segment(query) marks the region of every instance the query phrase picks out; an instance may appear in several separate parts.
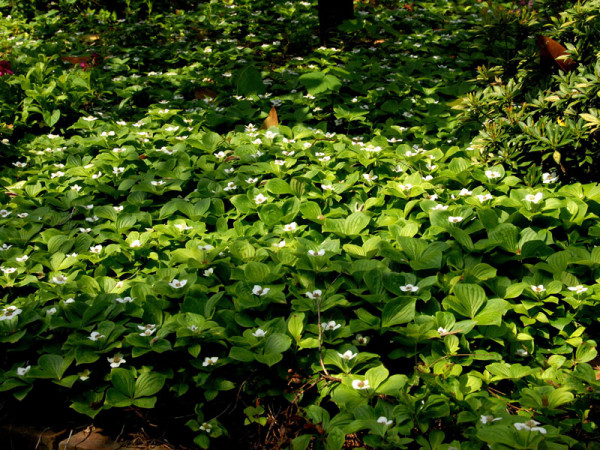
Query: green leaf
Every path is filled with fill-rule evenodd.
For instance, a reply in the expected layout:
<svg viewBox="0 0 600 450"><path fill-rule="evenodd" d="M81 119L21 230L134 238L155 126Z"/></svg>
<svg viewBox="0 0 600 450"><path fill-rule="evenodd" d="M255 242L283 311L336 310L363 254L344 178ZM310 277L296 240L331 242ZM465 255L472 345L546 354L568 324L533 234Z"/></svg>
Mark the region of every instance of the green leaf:
<svg viewBox="0 0 600 450"><path fill-rule="evenodd" d="M114 368L111 373L111 381L115 389L119 392L124 396L128 398L134 398L136 390L136 382L133 376L128 370L119 368Z"/></svg>
<svg viewBox="0 0 600 450"><path fill-rule="evenodd" d="M299 78L300 83L304 85L309 93L314 95L320 93L325 92L328 90L334 91L338 90L342 85L339 79L332 75L321 72L312 72L301 75Z"/></svg>
<svg viewBox="0 0 600 450"><path fill-rule="evenodd" d="M284 216L281 206L273 203L271 204L267 204L261 207L258 211L259 216L262 222L266 225L270 227L279 223L280 223Z"/></svg>
<svg viewBox="0 0 600 450"><path fill-rule="evenodd" d="M416 306L416 299L408 299L398 299L388 302L385 306L382 313L382 327L386 328L410 322L414 319Z"/></svg>
<svg viewBox="0 0 600 450"><path fill-rule="evenodd" d="M365 374L365 378L368 380L370 388L376 391L379 386L389 377L389 371L382 365L380 365L375 367L368 370Z"/></svg>
<svg viewBox="0 0 600 450"><path fill-rule="evenodd" d="M141 374L135 382L135 392L134 397L136 398L154 395L161 390L165 382L165 376L157 373L147 372Z"/></svg>
<svg viewBox="0 0 600 450"><path fill-rule="evenodd" d="M575 358L578 363L583 363L588 362L596 358L597 354L596 345L593 341L585 341L577 348Z"/></svg>
<svg viewBox="0 0 600 450"><path fill-rule="evenodd" d="M455 297L451 296L447 297L443 302L444 307L447 309L452 309L462 315L473 319L486 300L485 292L481 286L472 284L456 284L454 287L454 291Z"/></svg>
<svg viewBox="0 0 600 450"><path fill-rule="evenodd" d="M247 263L244 269L244 274L245 278L248 283L263 283L269 276L271 272L269 266L263 263L262 263L252 261Z"/></svg>
<svg viewBox="0 0 600 450"><path fill-rule="evenodd" d="M235 346L231 348L229 355L230 358L239 361L245 362L249 362L254 361L256 355L251 351L241 347Z"/></svg>
<svg viewBox="0 0 600 450"><path fill-rule="evenodd" d="M274 194L279 195L286 194L293 195L293 192L289 184L285 181L279 178L273 178L268 181L265 186L268 191Z"/></svg>
<svg viewBox="0 0 600 450"><path fill-rule="evenodd" d="M304 321L305 315L304 313L294 313L289 316L287 327L288 325L288 330L293 339L297 342L300 341L304 325Z"/></svg>
<svg viewBox="0 0 600 450"><path fill-rule="evenodd" d="M291 341L290 337L284 334L280 333L272 333L274 334L268 335L265 341L264 353L281 353L289 349L291 345Z"/></svg>
<svg viewBox="0 0 600 450"><path fill-rule="evenodd" d="M260 94L265 94L266 88L262 80L261 72L254 67L246 64L237 77L236 83L237 89L237 95L246 96Z"/></svg>

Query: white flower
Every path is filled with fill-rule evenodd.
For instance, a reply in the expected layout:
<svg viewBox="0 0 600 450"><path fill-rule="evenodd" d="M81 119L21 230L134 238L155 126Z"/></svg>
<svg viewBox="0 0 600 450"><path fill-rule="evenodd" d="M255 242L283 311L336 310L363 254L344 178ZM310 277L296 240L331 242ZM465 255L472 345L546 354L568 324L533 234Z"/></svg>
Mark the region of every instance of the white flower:
<svg viewBox="0 0 600 450"><path fill-rule="evenodd" d="M365 345L368 343L369 339L369 338L364 336L360 334L357 334L356 339L357 343L360 345Z"/></svg>
<svg viewBox="0 0 600 450"><path fill-rule="evenodd" d="M3 210L0 210L0 216L3 218L5 218L9 216L12 212L5 209L1 209Z"/></svg>
<svg viewBox="0 0 600 450"><path fill-rule="evenodd" d="M419 289L419 287L411 284L406 284L408 285L400 286L400 289L404 292L417 292Z"/></svg>
<svg viewBox="0 0 600 450"><path fill-rule="evenodd" d="M542 434L546 434L547 430L546 429L542 427L538 427L539 424L540 423L534 420L529 420L523 423L515 423L514 425L517 430L537 431L541 433Z"/></svg>
<svg viewBox="0 0 600 450"><path fill-rule="evenodd" d="M204 270L203 274L206 278L207 277L213 274L214 273L214 269L213 268L209 268L205 270Z"/></svg>
<svg viewBox="0 0 600 450"><path fill-rule="evenodd" d="M205 367L210 366L216 364L219 358L217 357L205 357L204 361L202 365Z"/></svg>
<svg viewBox="0 0 600 450"><path fill-rule="evenodd" d="M259 328L254 332L253 331L252 335L258 338L264 337L267 333L267 331L265 331L260 328Z"/></svg>
<svg viewBox="0 0 600 450"><path fill-rule="evenodd" d="M139 239L136 239L130 243L130 248L134 248L141 247L141 243Z"/></svg>
<svg viewBox="0 0 600 450"><path fill-rule="evenodd" d="M118 175L119 175L123 173L125 169L124 167L113 167L113 174Z"/></svg>
<svg viewBox="0 0 600 450"><path fill-rule="evenodd" d="M352 387L355 389L359 390L368 389L370 388L368 380L353 380L352 383Z"/></svg>
<svg viewBox="0 0 600 450"><path fill-rule="evenodd" d="M209 423L204 422L199 428L200 431L203 431L209 433L211 432L212 427L213 426ZM206 53L206 50L205 51Z"/></svg>
<svg viewBox="0 0 600 450"><path fill-rule="evenodd" d="M447 218L450 223L456 223L460 222L465 219L464 218L460 216L455 216L457 217L451 216Z"/></svg>
<svg viewBox="0 0 600 450"><path fill-rule="evenodd" d="M575 292L578 294L580 294L587 291L588 289L588 288L581 285L576 285L578 286L568 287L568 290Z"/></svg>
<svg viewBox="0 0 600 450"><path fill-rule="evenodd" d="M311 292L306 292L306 296L311 300L320 299L322 295L322 291L320 290L315 290Z"/></svg>
<svg viewBox="0 0 600 450"><path fill-rule="evenodd" d="M490 200L494 197L491 194L487 193L488 194L481 195L477 195L478 201L479 199L480 203L483 203L488 200Z"/></svg>
<svg viewBox="0 0 600 450"><path fill-rule="evenodd" d="M97 118L93 116L89 116L81 118L85 121L91 122L97 120Z"/></svg>
<svg viewBox="0 0 600 450"><path fill-rule="evenodd" d="M191 226L189 226L185 224L175 224L174 226L180 231L184 231L194 228Z"/></svg>
<svg viewBox="0 0 600 450"><path fill-rule="evenodd" d="M172 288L177 289L182 288L186 285L187 281L188 280L181 280L173 279L169 284Z"/></svg>
<svg viewBox="0 0 600 450"><path fill-rule="evenodd" d="M252 289L253 294L259 296L263 296L267 294L270 290L270 288L264 288L258 285L254 285L253 290Z"/></svg>
<svg viewBox="0 0 600 450"><path fill-rule="evenodd" d="M499 421L497 420L502 420L502 418L496 418L491 415L481 415L480 418L481 423L485 425L486 424L490 422Z"/></svg>
<svg viewBox="0 0 600 450"><path fill-rule="evenodd" d="M343 359L349 361L356 357L357 355L357 353L353 353L351 350L347 350L346 352L342 354L340 353L337 354Z"/></svg>
<svg viewBox="0 0 600 450"><path fill-rule="evenodd" d="M543 194L540 192L534 195L530 194L529 194L525 196L525 200L533 203L536 204L543 198Z"/></svg>
<svg viewBox="0 0 600 450"><path fill-rule="evenodd" d="M72 186L71 185L71 189L76 191L77 192L78 192L83 188L77 184L76 184Z"/></svg>
<svg viewBox="0 0 600 450"><path fill-rule="evenodd" d="M102 245L98 245L90 247L90 251L93 253L97 254L101 253L102 249Z"/></svg>
<svg viewBox="0 0 600 450"><path fill-rule="evenodd" d="M153 180L151 182L151 185L156 186L161 186L166 183L162 180L157 180L159 181Z"/></svg>
<svg viewBox="0 0 600 450"><path fill-rule="evenodd" d="M57 284L65 284L67 281L67 277L61 274L62 275L58 275L52 278L52 283Z"/></svg>
<svg viewBox="0 0 600 450"><path fill-rule="evenodd" d="M92 331L94 332L91 332L89 337L87 338L93 341L96 341L101 338L104 338L105 336L100 334L100 333L96 331Z"/></svg>
<svg viewBox="0 0 600 450"><path fill-rule="evenodd" d="M92 179L97 179L101 177L102 176L102 172L100 171L97 173L92 175Z"/></svg>
<svg viewBox="0 0 600 450"><path fill-rule="evenodd" d="M326 191L331 191L335 189L330 185L326 184L321 184L321 188Z"/></svg>
<svg viewBox="0 0 600 450"><path fill-rule="evenodd" d="M228 191L237 189L237 187L234 182L228 182L227 186L224 189L224 191Z"/></svg>
<svg viewBox="0 0 600 450"><path fill-rule="evenodd" d="M119 303L129 303L133 301L132 297L128 296L122 298L120 297L116 298L116 301Z"/></svg>
<svg viewBox="0 0 600 450"><path fill-rule="evenodd" d="M537 285L539 286L532 285L531 288L533 292L538 293L544 292L546 290L544 286L542 285Z"/></svg>
<svg viewBox="0 0 600 450"><path fill-rule="evenodd" d="M543 183L552 183L557 181L558 179L558 177L554 174L547 173L543 173Z"/></svg>
<svg viewBox="0 0 600 450"><path fill-rule="evenodd" d="M205 251L209 251L213 249L214 247L212 245L208 244L204 245L200 245L199 244L198 249Z"/></svg>
<svg viewBox="0 0 600 450"><path fill-rule="evenodd" d="M328 331L332 331L336 330L341 327L341 324L338 324L334 321L328 321L330 322L325 322L321 323L321 326L323 330Z"/></svg>
<svg viewBox="0 0 600 450"><path fill-rule="evenodd" d="M520 348L516 350L516 354L523 357L528 355L528 352L524 349Z"/></svg>
<svg viewBox="0 0 600 450"><path fill-rule="evenodd" d="M22 257L18 257L15 259L19 262L24 262L28 260L29 258L29 256L27 255L23 255Z"/></svg>
<svg viewBox="0 0 600 450"><path fill-rule="evenodd" d="M0 251L5 251L12 247L12 245L7 245L5 242L4 245L3 243L1 247L0 245Z"/></svg>
<svg viewBox="0 0 600 450"><path fill-rule="evenodd" d="M258 178L248 178L245 181L247 182L245 183L252 184L258 181Z"/></svg>
<svg viewBox="0 0 600 450"><path fill-rule="evenodd" d="M463 188L459 193L460 196L465 196L473 194L471 193L473 192L465 188Z"/></svg>
<svg viewBox="0 0 600 450"><path fill-rule="evenodd" d="M398 187L400 190L409 190L413 187L412 186L411 184L402 185L404 184L399 184Z"/></svg>
<svg viewBox="0 0 600 450"><path fill-rule="evenodd" d="M69 298L65 300L64 303L67 304L71 304L75 302L75 299L71 298Z"/></svg>
<svg viewBox="0 0 600 450"><path fill-rule="evenodd" d="M323 249L321 249L317 251L313 250L308 250L308 255L313 256L321 256L325 255L325 250Z"/></svg>
<svg viewBox="0 0 600 450"><path fill-rule="evenodd" d="M117 368L122 364L126 362L126 360L124 359L122 354L118 353L112 358L108 357L107 360L110 364L111 368Z"/></svg>
<svg viewBox="0 0 600 450"><path fill-rule="evenodd" d="M27 166L27 163L25 162L14 162L13 165L19 168L23 168Z"/></svg>
<svg viewBox="0 0 600 450"><path fill-rule="evenodd" d="M282 248L284 247L286 243L285 240L282 240L278 243L273 243L273 246L280 247L278 248Z"/></svg>
<svg viewBox="0 0 600 450"><path fill-rule="evenodd" d="M219 159L222 159L226 157L226 153L224 151L220 151L216 153L215 152L214 156Z"/></svg>
<svg viewBox="0 0 600 450"><path fill-rule="evenodd" d="M31 367L29 364L28 366L22 367L17 368L17 374L20 376L24 376L28 373L31 368Z"/></svg>
<svg viewBox="0 0 600 450"><path fill-rule="evenodd" d="M448 334L448 330L442 327L439 327L437 331L441 336Z"/></svg>
<svg viewBox="0 0 600 450"><path fill-rule="evenodd" d="M6 268L2 266L1 268L0 266L0 270L6 274L10 274L14 273L17 269L13 267L10 267Z"/></svg>
<svg viewBox="0 0 600 450"><path fill-rule="evenodd" d="M0 313L0 321L6 320L16 316L20 314L22 311L21 309L13 305L12 305L3 309Z"/></svg>
<svg viewBox="0 0 600 450"><path fill-rule="evenodd" d="M436 206L431 209L434 210L446 210L448 209L448 205L444 205L438 204Z"/></svg>
<svg viewBox="0 0 600 450"><path fill-rule="evenodd" d="M92 231L91 228L79 228L79 231L83 233L88 233Z"/></svg>
<svg viewBox="0 0 600 450"><path fill-rule="evenodd" d="M393 422L392 420L388 420L385 416L380 416L377 420L377 422L382 424L386 426L393 424Z"/></svg>
<svg viewBox="0 0 600 450"><path fill-rule="evenodd" d="M119 148L113 148L112 151L116 153L122 153L126 151L127 150L123 147Z"/></svg>
<svg viewBox="0 0 600 450"><path fill-rule="evenodd" d="M57 311L58 310L54 307L53 307L46 310L46 314L48 315L52 315L56 313Z"/></svg>
<svg viewBox="0 0 600 450"><path fill-rule="evenodd" d="M295 222L294 222L284 225L284 231L292 231L296 230L297 226L297 223Z"/></svg>
<svg viewBox="0 0 600 450"><path fill-rule="evenodd" d="M254 197L254 200L256 204L261 204L267 201L267 197L266 197L261 193L260 193Z"/></svg>
<svg viewBox="0 0 600 450"><path fill-rule="evenodd" d="M370 181L368 182L374 181L378 179L378 176L369 174L363 174L363 178L365 178L365 180Z"/></svg>
<svg viewBox="0 0 600 450"><path fill-rule="evenodd" d="M148 336L151 336L155 331L155 329L153 328L145 328L143 332L138 335L145 337ZM139 328L141 328L140 326Z"/></svg>
<svg viewBox="0 0 600 450"><path fill-rule="evenodd" d="M24 218L28 217L29 214L27 213L20 213L16 215L20 218Z"/></svg>
<svg viewBox="0 0 600 450"><path fill-rule="evenodd" d="M488 179L493 179L501 177L501 174L498 172L493 171L489 170L487 170L486 169L485 174Z"/></svg>

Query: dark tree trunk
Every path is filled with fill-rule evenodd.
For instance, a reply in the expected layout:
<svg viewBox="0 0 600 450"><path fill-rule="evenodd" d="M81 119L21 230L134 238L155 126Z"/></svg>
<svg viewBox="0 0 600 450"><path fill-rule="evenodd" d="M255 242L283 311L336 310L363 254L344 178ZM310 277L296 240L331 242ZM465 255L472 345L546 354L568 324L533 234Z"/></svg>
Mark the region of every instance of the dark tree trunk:
<svg viewBox="0 0 600 450"><path fill-rule="evenodd" d="M320 28L320 37L322 43L326 43L330 38L337 27L340 24L345 20L354 18L353 4L353 0L318 0L318 8Z"/></svg>

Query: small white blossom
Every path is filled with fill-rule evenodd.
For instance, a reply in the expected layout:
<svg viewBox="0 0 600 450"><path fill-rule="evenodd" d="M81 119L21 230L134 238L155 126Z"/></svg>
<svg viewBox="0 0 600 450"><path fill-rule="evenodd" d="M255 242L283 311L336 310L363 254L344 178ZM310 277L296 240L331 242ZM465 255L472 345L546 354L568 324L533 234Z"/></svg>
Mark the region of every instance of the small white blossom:
<svg viewBox="0 0 600 450"><path fill-rule="evenodd" d="M334 321L328 321L330 322L325 322L321 323L321 326L323 330L328 331L333 331L339 329L341 326L341 324L338 324Z"/></svg>
<svg viewBox="0 0 600 450"><path fill-rule="evenodd" d="M343 359L349 361L356 357L357 355L357 353L353 353L351 350L347 350L346 352L342 354L340 353L337 354Z"/></svg>
<svg viewBox="0 0 600 450"><path fill-rule="evenodd" d="M93 253L97 254L101 253L102 249L102 245L98 245L90 247L90 251Z"/></svg>
<svg viewBox="0 0 600 450"><path fill-rule="evenodd" d="M65 284L67 281L67 277L63 275L58 275L54 277L53 277L51 281L55 284Z"/></svg>
<svg viewBox="0 0 600 450"><path fill-rule="evenodd" d="M259 296L263 296L267 294L270 290L270 288L264 288L259 285L254 285L253 290L252 289L253 294Z"/></svg>
<svg viewBox="0 0 600 450"><path fill-rule="evenodd" d="M353 380L352 382L352 386L354 389L361 390L368 389L370 388L368 380Z"/></svg>
<svg viewBox="0 0 600 450"><path fill-rule="evenodd" d="M574 292L575 292L578 294L580 294L587 291L588 289L588 288L581 285L577 285L577 286L568 287L568 290Z"/></svg>
<svg viewBox="0 0 600 450"><path fill-rule="evenodd" d="M490 422L492 422L502 420L502 418L495 418L494 416L490 415L480 415L480 419L481 423L485 425L486 424Z"/></svg>
<svg viewBox="0 0 600 450"><path fill-rule="evenodd" d="M488 179L494 179L502 177L500 176L502 175L498 172L493 171L489 170L487 170L486 169L485 174Z"/></svg>
<svg viewBox="0 0 600 450"><path fill-rule="evenodd" d="M177 289L182 288L186 285L187 281L188 280L181 280L173 279L169 284L172 288Z"/></svg>
<svg viewBox="0 0 600 450"><path fill-rule="evenodd" d="M316 300L321 299L322 293L322 291L320 290L315 290L311 292L306 292L306 296L312 300Z"/></svg>
<svg viewBox="0 0 600 450"><path fill-rule="evenodd" d="M254 333L253 331L252 335L258 338L260 338L264 337L267 333L267 331L265 331L260 328L258 328Z"/></svg>
<svg viewBox="0 0 600 450"><path fill-rule="evenodd" d="M205 358L202 365L205 367L210 366L216 364L219 358L217 357L205 357Z"/></svg>
<svg viewBox="0 0 600 450"><path fill-rule="evenodd" d="M451 216L447 218L450 223L456 223L460 222L465 219L464 218L460 216Z"/></svg>
<svg viewBox="0 0 600 450"><path fill-rule="evenodd" d="M404 292L417 292L419 289L419 287L411 284L406 284L408 285L400 286L400 289Z"/></svg>
<svg viewBox="0 0 600 450"><path fill-rule="evenodd" d="M136 239L130 243L130 248L134 248L141 247L141 243L139 239Z"/></svg>
<svg viewBox="0 0 600 450"><path fill-rule="evenodd" d="M267 197L266 197L261 193L260 193L254 197L254 200L256 204L261 204L267 201Z"/></svg>
<svg viewBox="0 0 600 450"><path fill-rule="evenodd" d="M389 426L394 423L393 422L392 420L388 420L385 416L380 416L377 420L377 422L382 424L386 426Z"/></svg>
<svg viewBox="0 0 600 450"><path fill-rule="evenodd" d="M93 341L96 341L101 338L104 338L105 336L100 334L99 332L95 331L94 331L89 334L91 335L87 338Z"/></svg>
<svg viewBox="0 0 600 450"><path fill-rule="evenodd" d="M546 291L545 287L542 285L537 285L539 286L532 285L531 287L532 291L536 293L540 293Z"/></svg>
<svg viewBox="0 0 600 450"><path fill-rule="evenodd" d="M108 357L107 360L112 368L117 368L122 364L126 362L126 360L124 359L122 354L118 353L112 358Z"/></svg>
<svg viewBox="0 0 600 450"><path fill-rule="evenodd" d="M319 249L318 251L312 250L308 250L308 252L307 252L309 256L324 256L325 254L325 250L323 249Z"/></svg>
<svg viewBox="0 0 600 450"><path fill-rule="evenodd" d="M535 204L539 203L539 201L543 198L543 194L540 192L534 195L530 194L529 194L525 196L525 200L529 202L531 202Z"/></svg>
<svg viewBox="0 0 600 450"><path fill-rule="evenodd" d="M546 434L547 430L546 429L542 427L538 427L539 424L540 423L534 420L529 420L523 423L515 423L514 425L517 430L536 431L541 433L542 434Z"/></svg>

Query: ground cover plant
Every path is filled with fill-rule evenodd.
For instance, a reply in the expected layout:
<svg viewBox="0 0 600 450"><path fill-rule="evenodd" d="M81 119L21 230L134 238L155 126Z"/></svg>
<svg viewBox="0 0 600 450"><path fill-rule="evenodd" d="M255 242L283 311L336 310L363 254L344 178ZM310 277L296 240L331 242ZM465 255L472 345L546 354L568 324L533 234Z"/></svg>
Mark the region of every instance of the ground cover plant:
<svg viewBox="0 0 600 450"><path fill-rule="evenodd" d="M54 414L69 407L88 425L131 413L188 431L168 439L208 449L245 444L270 448L328 448L525 449L598 448L598 298L600 187L593 182L597 142L599 75L597 1L569 4L480 3L466 0L405 5L387 1L355 4L356 18L341 25L339 39L322 47L316 36L315 2L206 2L195 5L129 1L127 11L100 7L94 2L42 4L0 1L0 126L3 167L0 174L1 394L9 413L51 397ZM577 66L571 73L538 64L536 36L541 33L560 40Z"/></svg>

